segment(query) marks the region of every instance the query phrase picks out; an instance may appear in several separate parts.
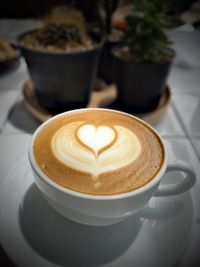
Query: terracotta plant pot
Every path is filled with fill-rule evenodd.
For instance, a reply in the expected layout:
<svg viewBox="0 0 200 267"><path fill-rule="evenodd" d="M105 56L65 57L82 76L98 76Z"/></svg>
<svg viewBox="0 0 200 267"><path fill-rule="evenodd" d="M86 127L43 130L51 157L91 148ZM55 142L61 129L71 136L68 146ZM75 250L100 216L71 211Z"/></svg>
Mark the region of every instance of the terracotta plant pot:
<svg viewBox="0 0 200 267"><path fill-rule="evenodd" d="M20 44L20 40L27 34L31 34L28 32L21 35L18 39L21 52L24 57L40 104L52 113L57 113L71 109L82 108L87 106L96 75L97 64L102 44L102 38L97 34L91 34L91 36L97 44L92 48L81 52L59 53L44 52L35 50Z"/></svg>

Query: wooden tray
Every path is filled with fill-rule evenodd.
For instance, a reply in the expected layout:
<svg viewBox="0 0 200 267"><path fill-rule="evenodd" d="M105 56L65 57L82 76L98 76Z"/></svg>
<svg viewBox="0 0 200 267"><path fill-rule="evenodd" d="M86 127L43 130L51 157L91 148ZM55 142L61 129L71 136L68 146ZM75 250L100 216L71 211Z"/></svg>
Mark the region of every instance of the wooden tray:
<svg viewBox="0 0 200 267"><path fill-rule="evenodd" d="M32 115L36 119L41 123L45 121L54 115L50 113L39 104L31 79L29 79L24 82L23 89L24 103L27 109ZM99 81L96 84L96 86L91 95L89 103L87 107L103 107L107 107L116 99L117 93L115 84L107 85L103 82ZM153 124L159 120L164 114L170 102L171 96L171 89L167 85L162 96L156 109L150 112L135 115L140 118L141 118L147 122Z"/></svg>

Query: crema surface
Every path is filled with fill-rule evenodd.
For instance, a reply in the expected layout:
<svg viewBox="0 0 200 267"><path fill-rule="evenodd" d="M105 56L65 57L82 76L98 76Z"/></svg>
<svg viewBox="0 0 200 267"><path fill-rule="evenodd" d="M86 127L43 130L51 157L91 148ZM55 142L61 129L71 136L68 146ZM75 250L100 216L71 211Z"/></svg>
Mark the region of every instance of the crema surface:
<svg viewBox="0 0 200 267"><path fill-rule="evenodd" d="M85 110L71 113L57 117L43 127L38 134L35 140L33 149L36 160L41 170L52 180L63 187L79 192L97 195L112 195L131 191L144 185L154 178L162 165L164 152L162 144L158 137L148 126L128 115L102 110Z"/></svg>

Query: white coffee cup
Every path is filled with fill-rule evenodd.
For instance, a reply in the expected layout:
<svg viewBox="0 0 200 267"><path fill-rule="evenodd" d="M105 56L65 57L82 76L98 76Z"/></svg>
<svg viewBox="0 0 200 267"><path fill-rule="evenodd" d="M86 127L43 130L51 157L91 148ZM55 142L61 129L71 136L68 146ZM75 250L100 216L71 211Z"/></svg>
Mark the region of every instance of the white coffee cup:
<svg viewBox="0 0 200 267"><path fill-rule="evenodd" d="M162 166L156 176L149 182L143 186L130 192L113 195L93 195L81 193L65 188L54 182L43 173L39 167L34 156L33 149L33 145L37 135L45 125L58 117L78 111L69 111L55 116L44 123L37 129L33 135L29 150L29 160L36 184L48 203L58 212L67 218L80 223L91 225L107 225L116 223L124 220L137 212L153 197L164 197L179 194L187 191L193 186L196 180L195 173L191 166L186 161L178 160L172 164L168 164L168 158L166 146L159 134L149 125L141 120L144 123L157 135L163 144L164 148L164 158ZM159 184L164 177L164 174L172 171L177 171L185 173L182 180L176 183L168 184ZM123 112L117 111L113 112L124 114Z"/></svg>

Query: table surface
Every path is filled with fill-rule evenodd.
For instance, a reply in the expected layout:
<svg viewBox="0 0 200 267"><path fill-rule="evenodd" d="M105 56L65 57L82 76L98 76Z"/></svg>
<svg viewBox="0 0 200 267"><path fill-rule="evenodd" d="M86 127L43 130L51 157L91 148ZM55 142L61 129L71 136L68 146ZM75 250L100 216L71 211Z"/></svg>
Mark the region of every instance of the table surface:
<svg viewBox="0 0 200 267"><path fill-rule="evenodd" d="M179 28L171 30L169 33L174 43L174 47L176 51L176 55L172 69L170 74L168 80L172 93L172 100L162 120L153 125L164 138L168 140L175 150L179 151L180 157L187 160L194 167L197 177L197 181L195 190L200 193L200 163L200 86L200 31L194 28L190 25L185 25ZM22 57L19 67L13 71L0 76L0 172L0 183L3 178L16 158L16 153L20 156L27 151L27 145L34 130L39 126L39 122L29 113L23 103L22 88L24 81L28 78L28 74L25 62ZM0 36L10 39L16 38L20 33L33 28L37 25L37 21L33 20L17 20L7 19L5 20L0 20ZM197 204L197 210L192 238L185 251L178 262L176 266L188 266L187 263L198 257L198 249L200 246L200 211ZM0 253L0 264L4 259L8 262L3 266L13 266L1 248ZM22 148L16 152L15 149L16 142Z"/></svg>

